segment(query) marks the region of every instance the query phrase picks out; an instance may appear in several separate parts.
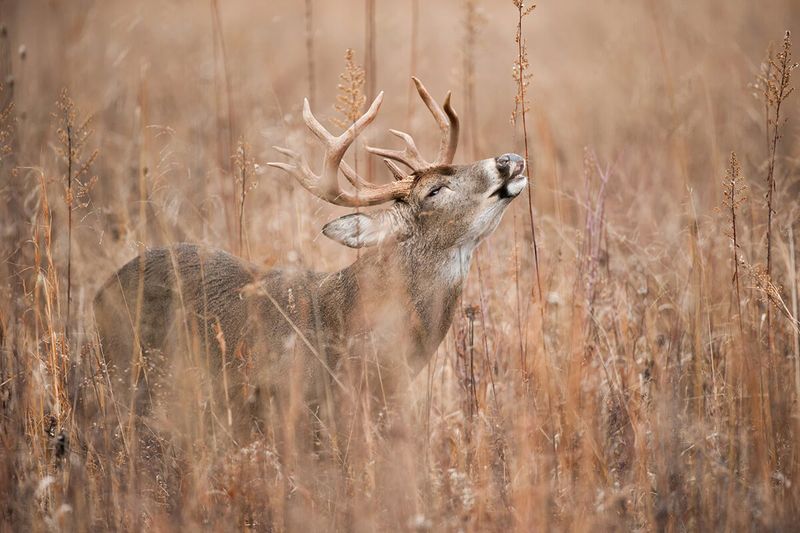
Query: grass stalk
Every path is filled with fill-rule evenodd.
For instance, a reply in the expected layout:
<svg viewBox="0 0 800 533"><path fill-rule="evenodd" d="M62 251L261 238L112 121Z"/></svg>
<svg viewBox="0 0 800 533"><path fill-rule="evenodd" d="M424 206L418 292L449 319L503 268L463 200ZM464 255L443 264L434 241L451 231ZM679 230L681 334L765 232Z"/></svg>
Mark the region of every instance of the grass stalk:
<svg viewBox="0 0 800 533"><path fill-rule="evenodd" d="M218 157L219 165L224 175L230 173L233 178L228 212L235 216L236 210L236 184L237 178L230 165L230 156L234 143L235 119L233 111L231 79L229 73L227 52L218 0L210 0L214 69L217 140ZM225 216L228 232L232 242L230 215ZM217 80L217 75L220 69L218 64L221 64L222 76L222 89ZM225 110L223 117L223 97Z"/></svg>
<svg viewBox="0 0 800 533"><path fill-rule="evenodd" d="M790 288L792 311L794 317L800 317L798 310L798 270L796 260L796 247L793 224L789 223L788 228L789 260L791 288ZM795 390L796 398L800 400L800 330L796 326L792 332L793 348L795 367Z"/></svg>
<svg viewBox="0 0 800 533"><path fill-rule="evenodd" d="M468 142L466 156L468 160L475 160L479 151L478 137L479 127L475 95L476 64L476 50L479 30L482 22L482 17L478 9L477 0L464 0L464 14L462 72L463 78L462 82L464 89L464 102L467 112L465 123L470 125L468 129Z"/></svg>
<svg viewBox="0 0 800 533"><path fill-rule="evenodd" d="M418 75L417 69L419 42L419 4L420 0L410 0L410 35L409 39L410 43L409 54L409 78L413 77ZM411 119L413 115L414 106L416 99L416 93L413 83L408 83L407 105L406 112L406 128L410 130Z"/></svg>
<svg viewBox="0 0 800 533"><path fill-rule="evenodd" d="M244 139L240 139L234 156L234 169L237 176L237 184L239 192L238 219L238 233L239 255L243 257L249 257L248 239L246 234L245 223L245 209L247 196L253 189L255 185L251 180L255 163L251 155L251 147Z"/></svg>
<svg viewBox="0 0 800 533"><path fill-rule="evenodd" d="M308 83L308 99L313 108L316 101L316 88L315 71L314 21L313 0L305 0L305 8L304 12L305 22L305 36L306 60Z"/></svg>
<svg viewBox="0 0 800 533"><path fill-rule="evenodd" d="M524 157L528 176L532 171L530 166L529 143L527 125L528 97L526 91L530 83L531 76L528 70L529 66L526 43L523 32L523 24L524 18L531 14L537 5L531 3L527 8L523 0L511 0L517 11L517 20L515 38L517 49L517 56L514 62L513 77L516 84L515 106L511 118L512 124L516 124L518 117L521 121L524 147ZM544 328L545 316L544 295L541 282L539 256L535 224L532 193L532 184L527 187L527 203L530 225L531 241L534 263L536 287L538 291L541 327ZM547 351L545 336L542 329L540 336L543 353Z"/></svg>
<svg viewBox="0 0 800 533"><path fill-rule="evenodd" d="M64 200L67 216L66 300L65 323L66 334L69 338L71 321L73 244L73 215L75 210L87 207L90 203L90 193L98 178L91 175L93 165L99 153L97 149L84 157L86 144L92 133L92 116L83 119L66 89L63 88L56 103L57 111L54 115L58 122L56 132L59 142L58 153L65 166L63 181L65 189Z"/></svg>
<svg viewBox="0 0 800 533"><path fill-rule="evenodd" d="M784 37L781 51L775 56L770 52L767 61L766 70L762 78L764 95L769 148L766 181L767 187L766 200L768 221L767 225L766 242L767 276L772 276L772 240L773 217L776 213L775 197L776 187L775 171L778 143L781 138L781 113L784 102L790 96L794 89L791 85L791 73L798 65L792 62L792 47L791 34L787 31Z"/></svg>
<svg viewBox="0 0 800 533"><path fill-rule="evenodd" d="M65 320L67 335L69 335L70 327L70 314L72 298L71 296L72 280L72 252L73 202L73 192L72 183L73 177L72 173L73 161L73 127L71 123L66 128L67 171L66 178L67 187L66 194L66 203L68 215L67 240L67 289L66 312L66 320ZM67 113L65 112L64 121L68 121Z"/></svg>
<svg viewBox="0 0 800 533"><path fill-rule="evenodd" d="M376 42L377 38L376 19L376 0L365 0L365 27L364 36L365 42L364 46L365 54L365 76L364 93L367 100L371 102L375 97L377 90L376 84L378 64ZM373 158L367 158L365 162L365 177L368 181L372 181L374 169L373 162Z"/></svg>
<svg viewBox="0 0 800 533"><path fill-rule="evenodd" d="M732 248L732 267L733 273L732 280L735 290L736 305L740 334L744 333L743 319L741 305L741 298L739 264L739 240L737 220L737 210L746 200L746 186L740 183L741 168L735 152L731 152L729 163L724 183L723 204L728 210L730 226L730 236Z"/></svg>
<svg viewBox="0 0 800 533"><path fill-rule="evenodd" d="M517 93L515 99L515 108L511 121L515 121L518 116L521 120L526 167L530 173L529 141L527 127L527 119L528 103L526 91L530 82L529 65L526 44L523 33L523 19L532 13L536 6L534 3L526 7L523 0L512 0L513 5L517 8L518 13L515 38L517 46L517 57L515 61L514 76L517 86ZM540 274L538 248L533 210L532 187L528 187L527 194L529 216L537 287L540 298L543 301L543 295Z"/></svg>

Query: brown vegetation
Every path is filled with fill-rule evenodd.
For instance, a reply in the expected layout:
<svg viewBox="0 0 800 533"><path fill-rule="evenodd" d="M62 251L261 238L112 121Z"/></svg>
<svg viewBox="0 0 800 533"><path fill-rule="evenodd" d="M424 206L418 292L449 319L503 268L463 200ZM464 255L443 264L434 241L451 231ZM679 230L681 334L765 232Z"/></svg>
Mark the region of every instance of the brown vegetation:
<svg viewBox="0 0 800 533"><path fill-rule="evenodd" d="M800 31L800 5L792 0L689 2L546 2L533 11L519 1L270 2L57 2L0 0L0 427L0 531L59 529L371 530L793 530L800 515L800 307L799 299L800 151L796 59L787 30ZM124 438L94 327L91 299L108 275L146 248L187 240L221 247L265 267L288 265L333 271L352 261L358 253L319 237L321 226L348 211L321 203L265 162L276 159L271 145L304 147L301 99L346 126L352 108L382 90L388 94L381 115L366 133L370 145L390 146L389 126L409 129L424 147L440 135L423 108L406 103L411 74L421 77L438 101L450 87L468 133L458 164L511 151L529 156L532 199L516 202L492 238L479 248L452 327L430 364L401 401L375 419L364 412L307 445L292 424L271 424L257 440L232 450L222 429L203 415L208 397L188 372L180 381L187 393L169 416L173 438L143 431L135 443ZM293 398L288 412L305 417L302 403ZM339 78L346 49L352 49L345 77ZM377 164L369 179L389 181ZM241 371L251 362L233 358Z"/></svg>

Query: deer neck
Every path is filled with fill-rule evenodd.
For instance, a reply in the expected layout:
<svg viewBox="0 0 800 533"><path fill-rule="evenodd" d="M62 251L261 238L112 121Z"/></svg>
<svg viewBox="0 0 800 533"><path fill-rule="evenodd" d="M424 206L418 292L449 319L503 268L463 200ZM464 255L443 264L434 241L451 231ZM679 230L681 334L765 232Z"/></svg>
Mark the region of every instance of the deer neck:
<svg viewBox="0 0 800 533"><path fill-rule="evenodd" d="M474 247L459 247L446 250L425 251L424 257L420 255L418 245L399 243L391 247L370 250L348 267L329 278L333 284L328 289L334 292L326 300L353 310L344 317L343 334L352 338L368 333L379 356L395 358L393 362L386 362L387 366L403 366L411 378L424 367L449 329L469 267Z"/></svg>

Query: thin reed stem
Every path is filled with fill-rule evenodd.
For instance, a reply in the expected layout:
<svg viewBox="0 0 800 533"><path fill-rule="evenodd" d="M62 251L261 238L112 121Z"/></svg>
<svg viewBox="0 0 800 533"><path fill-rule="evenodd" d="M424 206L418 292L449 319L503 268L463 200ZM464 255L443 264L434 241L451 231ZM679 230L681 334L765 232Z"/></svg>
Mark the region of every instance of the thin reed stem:
<svg viewBox="0 0 800 533"><path fill-rule="evenodd" d="M517 86L517 92L515 98L515 107L512 113L512 123L516 122L517 118L521 118L524 148L524 155L526 170L530 176L531 171L530 166L529 143L527 127L527 117L528 103L526 90L530 82L529 65L526 45L523 32L523 20L536 8L535 3L526 7L523 0L511 0L517 11L517 21L515 39L517 46L517 57L514 63L514 76ZM527 202L530 226L531 240L534 262L536 285L538 291L540 306L540 315L542 328L545 322L544 297L541 281L539 257L534 215L532 192L532 186L527 187ZM546 350L545 338L542 333L541 338L543 351Z"/></svg>
<svg viewBox="0 0 800 533"><path fill-rule="evenodd" d="M254 186L251 182L251 177L255 163L250 154L250 146L241 138L238 143L236 151L233 157L234 163L234 171L237 176L237 183L239 190L238 221L238 233L239 255L249 257L248 241L245 229L245 214L246 198L248 194Z"/></svg>
<svg viewBox="0 0 800 533"><path fill-rule="evenodd" d="M775 168L776 163L778 142L781 137L780 131L781 121L781 110L784 102L793 91L791 84L791 73L798 65L792 63L791 50L791 34L787 31L784 37L782 49L773 59L771 52L768 58L768 64L764 79L764 94L767 116L767 126L769 138L768 168L766 177L767 187L766 199L768 220L766 245L767 265L767 275L772 277L772 229L775 210L774 195L776 191Z"/></svg>
<svg viewBox="0 0 800 533"><path fill-rule="evenodd" d="M475 160L479 151L478 140L478 133L479 129L475 97L475 58L478 34L481 18L475 0L465 0L463 57L462 62L463 85L465 93L465 106L467 110L467 123L471 125L468 129L468 140L467 159Z"/></svg>
<svg viewBox="0 0 800 533"><path fill-rule="evenodd" d="M732 263L733 275L732 279L735 289L736 304L740 333L744 334L744 329L741 302L739 263L739 240L737 218L737 210L746 200L746 187L739 183L741 170L735 151L731 152L728 169L725 177L723 196L724 194L723 204L728 210L731 231L730 235L732 247Z"/></svg>
<svg viewBox="0 0 800 533"><path fill-rule="evenodd" d="M315 61L314 56L313 4L313 0L305 0L305 35L306 57L308 84L308 98L311 105L314 106L316 99Z"/></svg>
<svg viewBox="0 0 800 533"><path fill-rule="evenodd" d="M376 86L377 67L376 36L376 4L375 0L365 0L365 31L364 35L365 43L364 47L365 51L365 72L366 76L364 89L364 93L368 101L372 101L375 97L377 91ZM372 158L367 158L365 162L365 174L368 181L372 180L374 169Z"/></svg>
<svg viewBox="0 0 800 533"><path fill-rule="evenodd" d="M419 0L410 0L411 4L410 15L411 15L410 26L410 30L409 71L409 78L417 75L417 69L419 38ZM406 115L406 128L410 129L411 120L413 113L416 92L413 83L408 83L408 89Z"/></svg>
<svg viewBox="0 0 800 533"><path fill-rule="evenodd" d="M790 288L792 311L793 316L797 319L800 315L798 311L798 272L796 260L796 248L793 224L789 223L788 228L789 254L790 280L791 286ZM795 380L795 390L796 398L800 401L800 328L794 326L792 334L794 358Z"/></svg>
<svg viewBox="0 0 800 533"><path fill-rule="evenodd" d="M214 71L217 131L218 160L223 173L230 173L233 178L231 192L224 195L230 198L228 212L235 217L236 207L236 178L235 173L231 172L230 159L231 150L234 145L234 135L235 125L233 109L231 82L228 68L227 51L223 31L218 0L211 0L212 37L215 71ZM221 62L223 78L223 87L221 91L217 82L217 74L219 70L217 63L218 57ZM225 217L230 242L233 238L229 213ZM224 95L226 113L223 119L222 105L223 93Z"/></svg>
<svg viewBox="0 0 800 533"><path fill-rule="evenodd" d="M523 1L519 0L514 2L518 10L517 33L517 40L518 56L517 60L518 70L518 96L520 105L519 109L522 125L524 148L524 154L526 167L530 173L529 141L528 137L526 112L527 104L526 90L528 83L526 78L528 66L527 52L523 32L523 18L531 13L536 5L526 8ZM532 200L532 188L529 187L527 193L529 215L537 285L540 299L543 299L543 295L540 274L539 259Z"/></svg>
<svg viewBox="0 0 800 533"><path fill-rule="evenodd" d="M69 119L66 108L64 111L66 127L67 145L67 210L68 214L67 245L67 292L66 311L65 330L68 337L70 333L70 324L72 277L72 254L73 200L73 158L74 154L73 145L73 127Z"/></svg>

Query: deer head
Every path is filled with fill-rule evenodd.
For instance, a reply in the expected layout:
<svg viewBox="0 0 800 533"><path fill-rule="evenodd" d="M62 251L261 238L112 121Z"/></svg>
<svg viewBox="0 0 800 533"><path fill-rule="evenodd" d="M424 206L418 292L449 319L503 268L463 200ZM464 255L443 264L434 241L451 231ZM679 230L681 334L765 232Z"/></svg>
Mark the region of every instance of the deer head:
<svg viewBox="0 0 800 533"><path fill-rule="evenodd" d="M470 253L478 243L496 228L507 206L527 185L524 159L516 154L507 154L466 165L452 165L458 142L459 120L450 103L450 92L445 98L443 108L435 102L418 78L412 78L421 98L434 117L441 131L441 141L436 159L432 163L424 160L411 136L401 131L389 130L406 143L403 150L366 147L370 153L381 156L394 177L393 181L384 185L375 185L361 178L343 159L348 148L358 136L376 117L383 99L383 91L378 95L366 112L338 137L327 131L312 114L308 101L304 102L303 118L307 126L324 144L325 150L321 174L314 174L304 157L289 149L274 147L290 159L290 163L272 162L267 164L281 169L294 176L301 185L317 197L336 205L350 207L366 207L392 202L390 206L371 212L346 215L325 225L322 232L330 238L349 247L368 247L390 243L398 243L411 252L429 253L433 251L459 250ZM338 177L340 170L352 187L352 191L342 189ZM404 165L408 171L402 169L397 163Z"/></svg>

